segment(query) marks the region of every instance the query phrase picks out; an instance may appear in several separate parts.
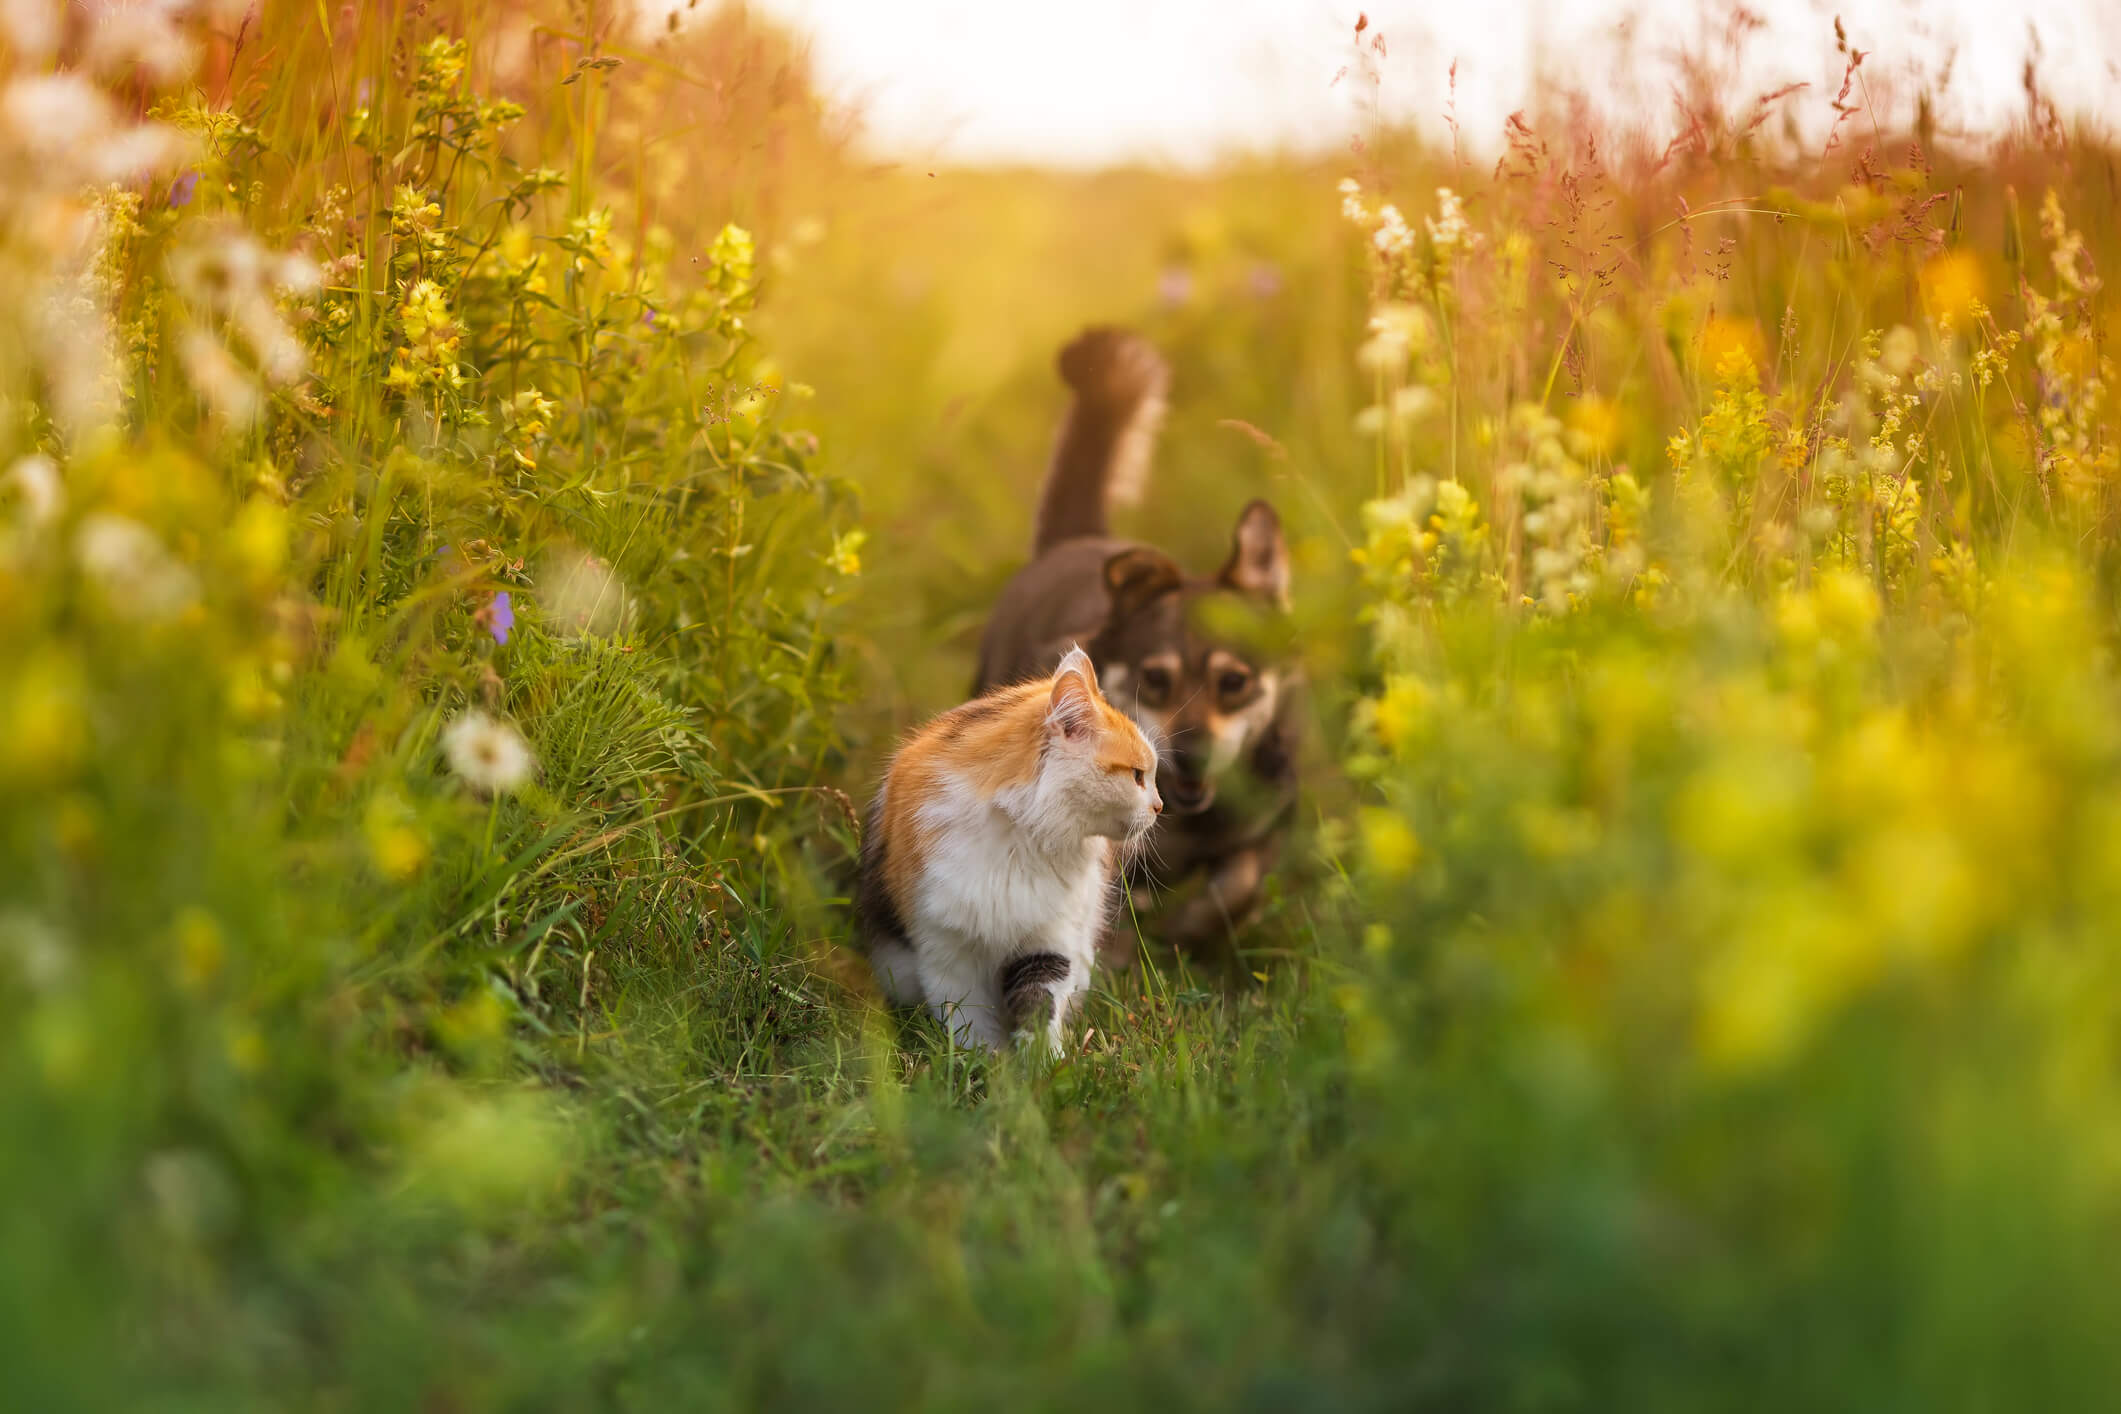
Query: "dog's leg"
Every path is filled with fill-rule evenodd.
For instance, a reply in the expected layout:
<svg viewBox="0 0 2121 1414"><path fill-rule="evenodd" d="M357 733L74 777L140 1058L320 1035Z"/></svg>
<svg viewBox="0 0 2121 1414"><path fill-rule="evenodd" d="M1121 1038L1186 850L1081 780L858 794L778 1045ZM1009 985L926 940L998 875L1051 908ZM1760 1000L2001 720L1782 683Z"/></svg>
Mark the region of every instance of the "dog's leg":
<svg viewBox="0 0 2121 1414"><path fill-rule="evenodd" d="M1168 930L1172 943L1193 951L1226 941L1249 918L1258 905L1261 888L1273 858L1274 844L1265 843L1240 849L1214 864L1201 890L1178 910Z"/></svg>

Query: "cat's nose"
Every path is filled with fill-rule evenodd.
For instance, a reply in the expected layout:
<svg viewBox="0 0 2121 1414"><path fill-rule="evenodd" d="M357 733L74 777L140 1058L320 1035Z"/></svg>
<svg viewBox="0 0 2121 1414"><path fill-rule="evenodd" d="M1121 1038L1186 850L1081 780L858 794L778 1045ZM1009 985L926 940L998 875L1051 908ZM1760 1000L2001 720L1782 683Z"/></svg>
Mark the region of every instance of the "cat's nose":
<svg viewBox="0 0 2121 1414"><path fill-rule="evenodd" d="M1160 794L1152 790L1151 805L1152 812L1159 814L1163 811L1163 803Z"/></svg>

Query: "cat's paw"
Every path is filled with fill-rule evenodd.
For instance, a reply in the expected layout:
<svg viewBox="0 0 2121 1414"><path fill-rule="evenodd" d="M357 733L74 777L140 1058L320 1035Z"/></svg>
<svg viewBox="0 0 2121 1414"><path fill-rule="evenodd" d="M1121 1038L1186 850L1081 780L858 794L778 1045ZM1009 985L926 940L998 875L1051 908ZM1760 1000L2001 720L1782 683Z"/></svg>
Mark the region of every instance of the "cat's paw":
<svg viewBox="0 0 2121 1414"><path fill-rule="evenodd" d="M1027 1028L1015 1031L1011 1037L1012 1047L1017 1053L1055 1061L1062 1059L1066 1053L1066 1047L1063 1037L1046 1028L1032 1029Z"/></svg>

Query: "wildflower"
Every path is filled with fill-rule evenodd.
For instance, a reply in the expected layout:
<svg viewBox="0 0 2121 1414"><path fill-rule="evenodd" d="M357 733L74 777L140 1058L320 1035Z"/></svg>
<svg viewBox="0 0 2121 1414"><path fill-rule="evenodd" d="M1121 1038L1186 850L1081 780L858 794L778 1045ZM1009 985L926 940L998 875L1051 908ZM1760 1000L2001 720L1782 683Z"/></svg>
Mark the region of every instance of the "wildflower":
<svg viewBox="0 0 2121 1414"><path fill-rule="evenodd" d="M1443 187L1436 190L1439 212L1436 218L1424 218L1431 242L1441 259L1447 259L1454 253L1473 250L1482 238L1472 228L1465 215L1462 200L1451 188Z"/></svg>
<svg viewBox="0 0 2121 1414"><path fill-rule="evenodd" d="M141 73L156 87L166 86L187 77L197 61L196 45L179 30L170 7L137 0L103 6L91 29L83 56L86 67L111 78Z"/></svg>
<svg viewBox="0 0 2121 1414"><path fill-rule="evenodd" d="M628 618L629 600L625 587L605 561L595 556L572 550L547 560L539 573L540 603L548 623L565 634L607 636L619 630Z"/></svg>
<svg viewBox="0 0 2121 1414"><path fill-rule="evenodd" d="M1720 386L1734 386L1738 383L1757 381L1757 370L1761 362L1762 340L1758 326L1753 321L1718 315L1708 319L1702 329L1697 346L1698 367L1712 372ZM1742 365L1736 360L1741 357L1744 361Z"/></svg>
<svg viewBox="0 0 2121 1414"><path fill-rule="evenodd" d="M0 915L0 957L10 958L22 979L33 991L49 991L64 983L74 968L74 950L60 932L41 916L23 909L12 909Z"/></svg>
<svg viewBox="0 0 2121 1414"><path fill-rule="evenodd" d="M83 520L75 539L75 555L83 571L122 616L151 622L170 619L194 604L200 595L197 580L188 568L173 558L152 531L138 522L109 513L96 513Z"/></svg>
<svg viewBox="0 0 2121 1414"><path fill-rule="evenodd" d="M417 828L411 809L394 791L383 790L371 799L364 813L363 828L371 860L384 878L401 883L413 878L425 865L429 851L427 841Z"/></svg>
<svg viewBox="0 0 2121 1414"><path fill-rule="evenodd" d="M0 697L0 781L48 781L62 777L80 759L89 741L87 715L88 691L81 669L70 657L50 650L33 653L26 662L11 664L5 695Z"/></svg>
<svg viewBox="0 0 2121 1414"><path fill-rule="evenodd" d="M1383 878L1400 878L1411 872L1419 858L1420 848L1414 832L1400 813L1386 807L1366 807L1359 814L1359 824L1365 850L1373 869Z"/></svg>
<svg viewBox="0 0 2121 1414"><path fill-rule="evenodd" d="M197 992L206 988L218 977L225 965L227 952L225 937L215 917L194 905L183 910L175 922L173 933L174 963L178 981L187 991Z"/></svg>
<svg viewBox="0 0 2121 1414"><path fill-rule="evenodd" d="M531 749L512 725L491 717L475 708L459 716L443 733L442 743L450 769L473 790L486 796L514 792L529 780L537 765Z"/></svg>
<svg viewBox="0 0 2121 1414"><path fill-rule="evenodd" d="M97 87L77 75L64 73L14 78L0 92L0 153L12 147L19 160L10 167L52 187L75 187L84 183L131 182L141 174L173 166L191 147L177 130L158 124L124 125L114 102Z"/></svg>
<svg viewBox="0 0 2121 1414"><path fill-rule="evenodd" d="M1341 212L1344 218L1354 225L1367 226L1372 218L1362 199L1361 185L1352 178L1345 178L1337 185L1342 198Z"/></svg>
<svg viewBox="0 0 2121 1414"><path fill-rule="evenodd" d="M498 645L506 645L515 626L515 614L510 593L504 589L495 593L487 605L478 612L477 620L487 631Z"/></svg>
<svg viewBox="0 0 2121 1414"><path fill-rule="evenodd" d="M861 573L860 549L868 537L866 531L856 528L835 536L831 550L826 558L827 564L839 575L851 577Z"/></svg>
<svg viewBox="0 0 2121 1414"><path fill-rule="evenodd" d="M64 505L64 494L58 466L44 454L32 454L16 460L0 483L13 487L19 501L19 517L24 526L35 529L48 524L57 517Z"/></svg>
<svg viewBox="0 0 2121 1414"><path fill-rule="evenodd" d="M1434 414L1442 405L1442 400L1435 390L1423 385L1412 385L1395 391L1389 406L1389 416L1394 423L1411 424Z"/></svg>
<svg viewBox="0 0 2121 1414"><path fill-rule="evenodd" d="M1609 458L1618 448L1622 432L1622 422L1619 407L1613 400L1595 395L1587 395L1577 400L1568 417L1571 449L1577 456L1588 459Z"/></svg>
<svg viewBox="0 0 2121 1414"><path fill-rule="evenodd" d="M385 379L386 385L409 392L419 387L461 389L466 381L455 359L464 330L451 311L443 288L431 279L420 279L409 287L398 312L406 341L395 358Z"/></svg>
<svg viewBox="0 0 2121 1414"><path fill-rule="evenodd" d="M45 0L0 0L0 36L4 36L14 49L17 66L34 69L49 59L58 49L64 15L60 7Z"/></svg>
<svg viewBox="0 0 2121 1414"><path fill-rule="evenodd" d="M1922 265L1917 281L1922 304L1945 328L1964 327L1984 297L1983 279L1980 263L1973 253L1963 248L1944 252Z"/></svg>
<svg viewBox="0 0 2121 1414"><path fill-rule="evenodd" d="M1388 203L1379 208L1377 219L1378 223L1372 234L1372 242L1379 253L1389 259L1406 255L1413 247L1413 234L1397 207Z"/></svg>
<svg viewBox="0 0 2121 1414"><path fill-rule="evenodd" d="M732 223L724 226L711 244L708 255L713 283L724 295L735 295L746 290L754 280L756 247L752 235L745 229Z"/></svg>
<svg viewBox="0 0 2121 1414"><path fill-rule="evenodd" d="M440 92L453 89L462 78L467 65L467 43L462 40L452 40L445 36L436 36L420 48L418 83L424 89Z"/></svg>
<svg viewBox="0 0 2121 1414"><path fill-rule="evenodd" d="M401 257L417 254L429 259L439 260L448 257L453 235L443 224L441 207L411 184L400 184L393 194L391 209L391 228L394 239L403 247L410 247Z"/></svg>
<svg viewBox="0 0 2121 1414"><path fill-rule="evenodd" d="M1173 265L1165 268L1158 276L1157 291L1159 301L1167 307L1174 308L1184 305L1191 299L1194 285L1192 273L1183 266Z"/></svg>
<svg viewBox="0 0 2121 1414"><path fill-rule="evenodd" d="M188 378L216 419L225 426L242 429L254 421L262 405L259 387L219 339L195 325L184 329L178 338L177 351Z"/></svg>
<svg viewBox="0 0 2121 1414"><path fill-rule="evenodd" d="M179 175L171 184L168 199L168 205L173 208L183 207L191 203L200 178L198 169L190 169Z"/></svg>
<svg viewBox="0 0 2121 1414"><path fill-rule="evenodd" d="M1895 378L1905 377L1913 367L1919 352L1919 340L1914 331L1904 325L1894 325L1883 338L1877 364Z"/></svg>
<svg viewBox="0 0 2121 1414"><path fill-rule="evenodd" d="M570 222L568 233L568 246L576 252L574 267L578 272L586 271L592 264L601 268L609 267L616 257L610 242L613 218L609 208L597 208Z"/></svg>
<svg viewBox="0 0 2121 1414"><path fill-rule="evenodd" d="M1370 720L1380 742L1387 750L1400 754L1409 751L1423 740L1432 718L1434 694L1426 684L1412 675L1394 673L1387 678L1385 690L1370 705Z"/></svg>

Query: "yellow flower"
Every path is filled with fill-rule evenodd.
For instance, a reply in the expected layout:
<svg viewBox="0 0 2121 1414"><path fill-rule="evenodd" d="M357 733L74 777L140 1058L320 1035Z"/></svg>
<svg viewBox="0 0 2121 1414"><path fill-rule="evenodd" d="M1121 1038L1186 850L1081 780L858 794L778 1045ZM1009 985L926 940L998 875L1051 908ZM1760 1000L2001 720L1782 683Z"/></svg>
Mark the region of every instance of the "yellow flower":
<svg viewBox="0 0 2121 1414"><path fill-rule="evenodd" d="M1384 878L1399 878L1411 873L1419 858L1420 848L1415 832L1399 812L1384 807L1366 807L1360 812L1359 823L1366 853L1373 869Z"/></svg>
<svg viewBox="0 0 2121 1414"><path fill-rule="evenodd" d="M1979 261L1970 250L1961 248L1947 251L1929 260L1918 272L1918 286L1923 307L1941 324L1951 327L1963 327L1985 297L1984 279Z"/></svg>
<svg viewBox="0 0 2121 1414"><path fill-rule="evenodd" d="M63 776L78 760L87 744L86 689L79 669L72 659L47 649L15 667L5 696L0 698L0 780L49 781Z"/></svg>
<svg viewBox="0 0 2121 1414"><path fill-rule="evenodd" d="M1735 386L1753 381L1762 362L1763 342L1759 327L1753 321L1725 316L1715 316L1706 321L1697 343L1698 368L1712 371L1718 385Z"/></svg>
<svg viewBox="0 0 2121 1414"><path fill-rule="evenodd" d="M254 586L262 586L274 580L285 566L288 554L286 515L282 508L264 497L253 497L239 511L231 524L228 543L236 561Z"/></svg>
<svg viewBox="0 0 2121 1414"><path fill-rule="evenodd" d="M1577 399L1569 414L1568 421L1572 454L1580 459L1609 458L1618 449L1623 429L1619 406L1612 400L1594 394Z"/></svg>
<svg viewBox="0 0 2121 1414"><path fill-rule="evenodd" d="M569 235L578 251L575 267L578 271L586 270L591 264L607 268L614 259L611 237L613 218L609 208L597 208L570 222Z"/></svg>
<svg viewBox="0 0 2121 1414"><path fill-rule="evenodd" d="M1387 678L1385 690L1372 704L1370 715L1379 740L1389 751L1400 752L1413 746L1427 728L1433 695L1427 685L1411 675L1393 674Z"/></svg>
<svg viewBox="0 0 2121 1414"><path fill-rule="evenodd" d="M179 982L190 991L205 989L220 973L226 961L226 945L221 929L212 915L197 907L184 909L176 921L174 933L176 970Z"/></svg>
<svg viewBox="0 0 2121 1414"><path fill-rule="evenodd" d="M429 852L427 841L416 827L411 810L394 792L384 791L372 798L364 814L363 829L371 860L380 874L393 882L403 883L418 874L426 862Z"/></svg>
<svg viewBox="0 0 2121 1414"><path fill-rule="evenodd" d="M866 531L856 528L835 536L832 547L826 558L827 564L839 575L851 577L861 573L860 549L868 537Z"/></svg>

